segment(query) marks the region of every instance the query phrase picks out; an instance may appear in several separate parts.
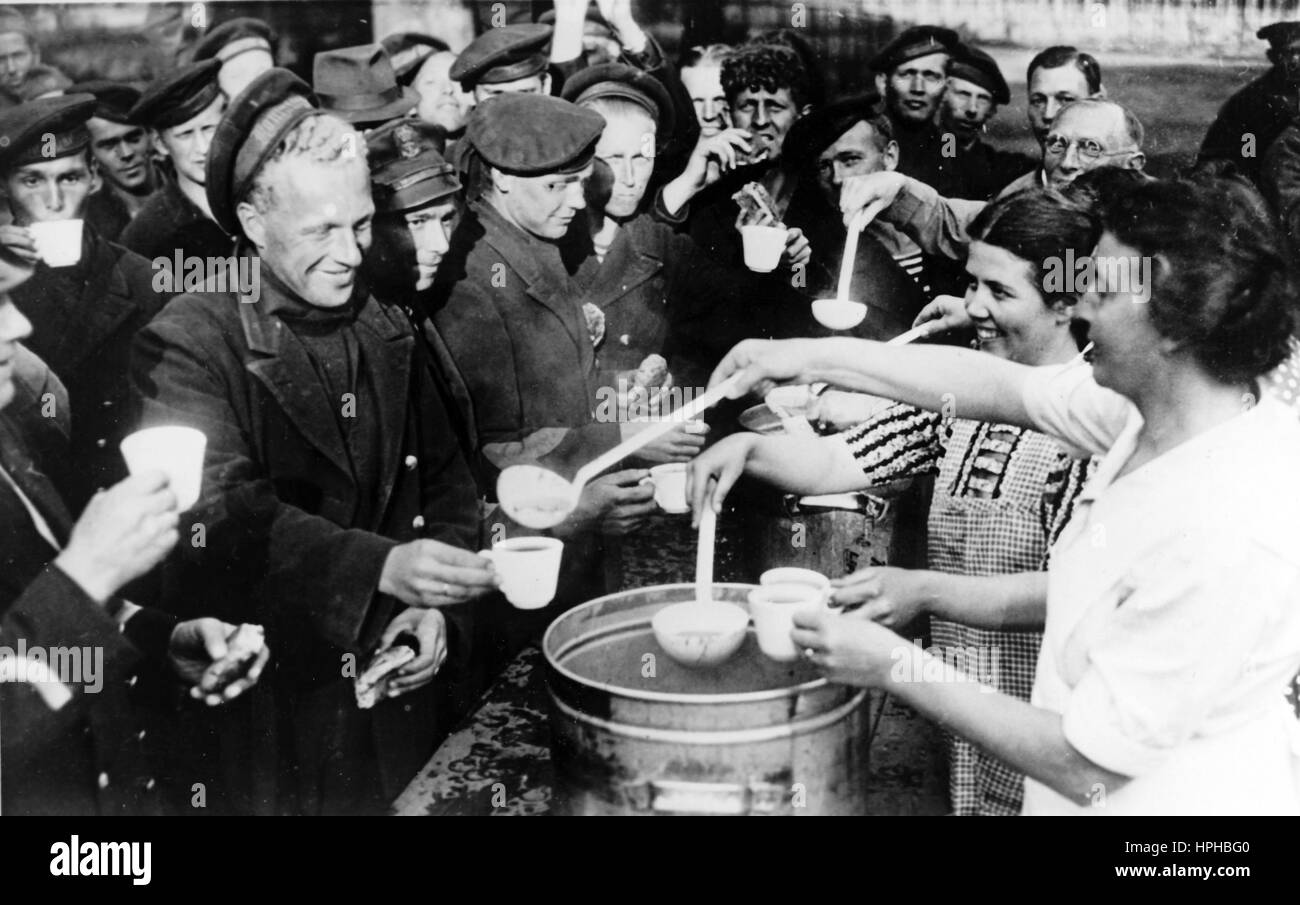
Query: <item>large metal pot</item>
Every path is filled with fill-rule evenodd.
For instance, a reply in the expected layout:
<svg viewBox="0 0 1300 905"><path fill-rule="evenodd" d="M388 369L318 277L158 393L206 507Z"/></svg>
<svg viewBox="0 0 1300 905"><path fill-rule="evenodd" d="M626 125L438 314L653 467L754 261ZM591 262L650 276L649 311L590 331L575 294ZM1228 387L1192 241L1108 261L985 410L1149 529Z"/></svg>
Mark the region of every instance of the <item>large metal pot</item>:
<svg viewBox="0 0 1300 905"><path fill-rule="evenodd" d="M829 683L806 661L784 664L767 659L759 650L752 630L733 659L714 669L689 669L672 662L655 641L650 625L651 616L665 605L693 599L694 585L678 584L627 591L592 600L556 618L543 639L551 701L552 757L556 773L555 812L571 814L864 814L867 785L865 692ZM747 595L754 585L715 584L713 597L747 607Z"/></svg>

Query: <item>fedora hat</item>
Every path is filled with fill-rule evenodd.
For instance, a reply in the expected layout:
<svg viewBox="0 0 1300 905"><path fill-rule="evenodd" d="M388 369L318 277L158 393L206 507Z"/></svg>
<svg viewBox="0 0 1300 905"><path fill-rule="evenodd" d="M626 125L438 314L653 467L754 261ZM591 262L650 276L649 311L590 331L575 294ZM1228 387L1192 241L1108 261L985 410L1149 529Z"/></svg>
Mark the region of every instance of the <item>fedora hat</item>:
<svg viewBox="0 0 1300 905"><path fill-rule="evenodd" d="M369 44L319 52L315 57L313 71L313 90L321 102L322 108L351 123L381 122L404 115L419 103L419 95L414 89L399 84L387 51L379 44Z"/></svg>

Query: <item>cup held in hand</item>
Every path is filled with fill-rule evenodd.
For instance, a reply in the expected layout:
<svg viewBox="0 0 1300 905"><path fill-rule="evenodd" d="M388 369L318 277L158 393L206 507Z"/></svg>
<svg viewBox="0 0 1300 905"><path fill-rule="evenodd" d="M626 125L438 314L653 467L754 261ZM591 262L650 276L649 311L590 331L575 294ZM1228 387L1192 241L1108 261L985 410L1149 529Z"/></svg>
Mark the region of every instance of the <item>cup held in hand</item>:
<svg viewBox="0 0 1300 905"><path fill-rule="evenodd" d="M747 267L752 271L764 273L775 271L786 245L787 229L768 226L747 225L740 227L743 242L744 260Z"/></svg>
<svg viewBox="0 0 1300 905"><path fill-rule="evenodd" d="M507 539L494 544L492 550L479 551L479 555L491 560L501 581L501 590L511 604L520 609L538 609L547 606L555 596L564 543L559 539L543 537L520 537Z"/></svg>
<svg viewBox="0 0 1300 905"><path fill-rule="evenodd" d="M202 485L204 456L206 447L206 436L197 429L180 426L159 426L134 432L121 442L120 447L129 471L133 475L148 471L160 471L166 474L171 489L177 498L179 510L183 512L193 507L199 498Z"/></svg>
<svg viewBox="0 0 1300 905"><path fill-rule="evenodd" d="M649 479L654 485L654 498L656 503L665 513L680 514L688 512L690 507L686 497L686 463L668 463L651 467Z"/></svg>
<svg viewBox="0 0 1300 905"><path fill-rule="evenodd" d="M796 613L825 608L828 597L824 592L808 584L781 583L764 585L748 594L749 610L755 629L760 649L771 659L782 662L789 662L797 659L800 653L791 636L794 626L793 618Z"/></svg>
<svg viewBox="0 0 1300 905"><path fill-rule="evenodd" d="M37 252L49 267L63 267L77 264L81 258L82 250L82 237L84 221L80 219L63 220L30 223L27 228L33 237Z"/></svg>

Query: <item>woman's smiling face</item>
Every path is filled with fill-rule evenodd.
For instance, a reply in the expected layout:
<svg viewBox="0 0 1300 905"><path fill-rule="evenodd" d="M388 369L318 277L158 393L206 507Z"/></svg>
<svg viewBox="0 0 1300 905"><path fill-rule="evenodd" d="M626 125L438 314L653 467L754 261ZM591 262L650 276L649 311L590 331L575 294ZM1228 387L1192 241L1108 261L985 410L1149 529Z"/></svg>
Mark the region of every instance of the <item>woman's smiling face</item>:
<svg viewBox="0 0 1300 905"><path fill-rule="evenodd" d="M1028 365L1046 364L1069 330L1070 312L1066 307L1050 308L1045 300L1041 288L1034 280L1035 268L1031 263L1007 250L981 241L974 241L966 265L970 281L965 298L966 311L974 324L980 349L1005 359Z"/></svg>

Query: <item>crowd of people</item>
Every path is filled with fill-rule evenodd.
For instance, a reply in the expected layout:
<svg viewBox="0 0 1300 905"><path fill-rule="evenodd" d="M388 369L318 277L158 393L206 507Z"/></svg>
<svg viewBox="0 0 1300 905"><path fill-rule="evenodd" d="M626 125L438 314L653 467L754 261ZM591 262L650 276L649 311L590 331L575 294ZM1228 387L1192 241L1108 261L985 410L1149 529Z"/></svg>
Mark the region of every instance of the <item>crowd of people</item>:
<svg viewBox="0 0 1300 905"><path fill-rule="evenodd" d="M241 17L213 26L154 82L73 81L41 61L39 41L19 10L0 12L0 583L0 653L78 648L103 652L96 681L0 681L3 813L382 814L487 686L562 610L620 588L623 547L656 512L650 466L686 462L695 521L743 479L798 494L835 493L930 476L925 568L871 567L834 579L833 610L799 615L794 641L831 680L888 690L946 729L954 814L1300 811L1300 727L1284 695L1300 669L1300 447L1294 269L1300 238L1300 21L1262 28L1272 69L1229 99L1186 175L1148 176L1141 116L1107 91L1098 59L1070 45L1037 52L1025 73L1033 159L990 144L985 127L1012 95L995 59L942 26L909 26L862 66L864 89L831 98L811 45L793 28L685 50L674 63L624 0L560 0L538 23L494 24L458 53L436 36L405 32L315 55L310 84L276 63L276 36L264 22ZM539 464L565 476L655 422L644 415L736 374L741 395L786 382L816 386L809 436L749 434L725 405L705 421L683 421L583 488L573 513L544 533L513 523L494 500L496 475L513 464ZM511 607L485 547L538 532L565 542L556 600L538 611ZM197 428L207 439L200 496L190 507L159 471L127 472L121 441L155 425ZM849 273L849 297L869 302L865 320L838 335L815 320L809 302L835 293L848 231L865 223ZM755 204L785 236L775 270L749 268L738 223ZM371 702L357 691L367 665L401 642L415 651ZM51 260L49 223L77 221L69 260ZM925 650L898 635L925 618L934 644ZM935 650L978 651L962 672ZM924 343L887 343L922 324Z"/></svg>

